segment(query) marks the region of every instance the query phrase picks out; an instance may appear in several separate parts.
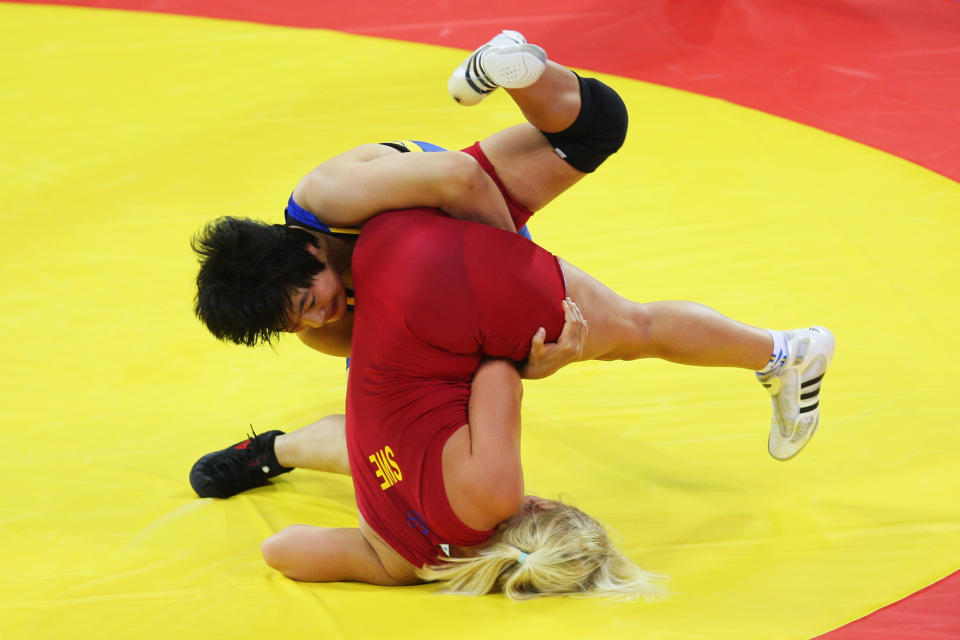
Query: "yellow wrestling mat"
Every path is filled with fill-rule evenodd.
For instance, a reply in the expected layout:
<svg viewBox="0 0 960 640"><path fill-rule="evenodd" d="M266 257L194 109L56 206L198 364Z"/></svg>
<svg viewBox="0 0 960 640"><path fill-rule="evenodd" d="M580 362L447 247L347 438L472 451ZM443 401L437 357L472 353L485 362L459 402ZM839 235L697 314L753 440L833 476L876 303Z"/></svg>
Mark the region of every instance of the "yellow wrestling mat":
<svg viewBox="0 0 960 640"><path fill-rule="evenodd" d="M0 252L4 382L0 396L5 454L0 473L0 617L3 639L84 638L650 638L809 639L932 583L960 567L960 412L956 405L956 335L960 185L890 155L799 125L719 101L609 76L631 109L631 132L625 148L597 173L533 218L534 239L635 300L693 299L753 324L782 328L824 323L838 335L838 354L826 380L821 431L798 460L778 464L765 453L770 401L748 371L685 368L660 362L582 364L525 387L524 452L528 490L550 498L562 494L609 526L628 555L643 567L670 575L673 597L661 603L442 597L432 587L386 588L354 584L298 584L265 566L258 548L264 537L294 522L353 527L357 518L349 478L298 470L267 487L224 501L196 499L186 477L198 456L243 438L249 429L293 428L343 409L344 363L314 354L292 339L256 351L216 343L192 316L195 264L188 239L205 222L224 213L280 221L285 200L300 177L325 158L359 143L407 137L460 147L520 119L505 94L465 110L446 97L445 82L462 51L327 32L124 12L0 4Z"/></svg>

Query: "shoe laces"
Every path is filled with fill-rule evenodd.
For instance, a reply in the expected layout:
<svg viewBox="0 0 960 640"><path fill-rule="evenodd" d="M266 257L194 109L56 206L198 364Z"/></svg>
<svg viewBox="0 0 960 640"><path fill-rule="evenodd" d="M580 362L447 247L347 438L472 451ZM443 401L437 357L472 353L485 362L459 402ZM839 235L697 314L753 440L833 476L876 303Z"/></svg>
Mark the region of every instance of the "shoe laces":
<svg viewBox="0 0 960 640"><path fill-rule="evenodd" d="M261 471L265 474L269 474L271 469L266 463L266 449L263 444L259 442L258 437L251 423L249 424L252 435L250 436L250 449L255 460Z"/></svg>
<svg viewBox="0 0 960 640"><path fill-rule="evenodd" d="M263 457L265 452L263 445L258 441L256 433L251 423L250 427L252 435L248 435L248 446L242 449L233 448L234 451L243 452L238 455L229 455L216 460L215 467L222 479L232 484L241 481L249 481L255 469L255 478L262 479L269 471L269 467L264 471Z"/></svg>

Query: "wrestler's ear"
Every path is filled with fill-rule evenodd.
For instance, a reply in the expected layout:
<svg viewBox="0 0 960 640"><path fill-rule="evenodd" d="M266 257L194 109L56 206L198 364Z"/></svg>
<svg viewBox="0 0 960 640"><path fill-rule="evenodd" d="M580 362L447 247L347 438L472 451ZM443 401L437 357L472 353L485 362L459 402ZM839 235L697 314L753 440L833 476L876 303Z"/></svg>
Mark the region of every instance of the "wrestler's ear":
<svg viewBox="0 0 960 640"><path fill-rule="evenodd" d="M327 264L326 255L326 251L312 243L308 243L306 246L307 251L311 253L321 264L324 268Z"/></svg>

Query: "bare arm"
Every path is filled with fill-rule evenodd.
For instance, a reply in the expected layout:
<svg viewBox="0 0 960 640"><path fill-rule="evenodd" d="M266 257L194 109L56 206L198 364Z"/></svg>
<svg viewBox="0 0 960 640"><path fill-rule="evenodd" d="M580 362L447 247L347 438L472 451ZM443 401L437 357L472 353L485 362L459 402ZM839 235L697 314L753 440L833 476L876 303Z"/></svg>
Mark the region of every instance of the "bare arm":
<svg viewBox="0 0 960 640"><path fill-rule="evenodd" d="M293 194L295 201L324 223L333 226L360 226L377 213L388 210L418 207L438 207L454 217L484 223L498 228L515 231L505 200L496 185L473 158L460 152L401 153L385 145L368 144L362 145L328 160L310 172L297 186Z"/></svg>
<svg viewBox="0 0 960 640"><path fill-rule="evenodd" d="M451 507L458 518L470 527L479 530L490 529L515 514L522 501L524 483L520 452L522 386L519 375L512 362L504 360L486 360L479 368L472 382L469 403L469 423L455 432L444 446L442 457L444 484Z"/></svg>

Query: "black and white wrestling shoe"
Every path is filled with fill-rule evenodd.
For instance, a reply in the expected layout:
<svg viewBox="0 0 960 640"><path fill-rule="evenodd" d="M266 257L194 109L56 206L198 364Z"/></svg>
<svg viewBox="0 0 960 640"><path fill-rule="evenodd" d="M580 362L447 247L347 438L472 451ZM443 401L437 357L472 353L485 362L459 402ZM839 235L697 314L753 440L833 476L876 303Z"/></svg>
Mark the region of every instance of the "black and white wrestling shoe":
<svg viewBox="0 0 960 640"><path fill-rule="evenodd" d="M514 89L527 87L536 82L546 69L547 55L541 47L527 43L523 35L516 31L505 30L477 49L454 71L448 81L448 92L461 105L469 106L477 104L490 93L499 87Z"/></svg>
<svg viewBox="0 0 960 640"><path fill-rule="evenodd" d="M768 450L771 456L778 460L787 460L798 454L814 435L820 419L820 393L824 376L834 354L836 341L832 333L824 327L811 327L784 332L786 337L786 352L783 364L765 375L757 375L758 379L770 394L773 412L768 443Z"/></svg>

